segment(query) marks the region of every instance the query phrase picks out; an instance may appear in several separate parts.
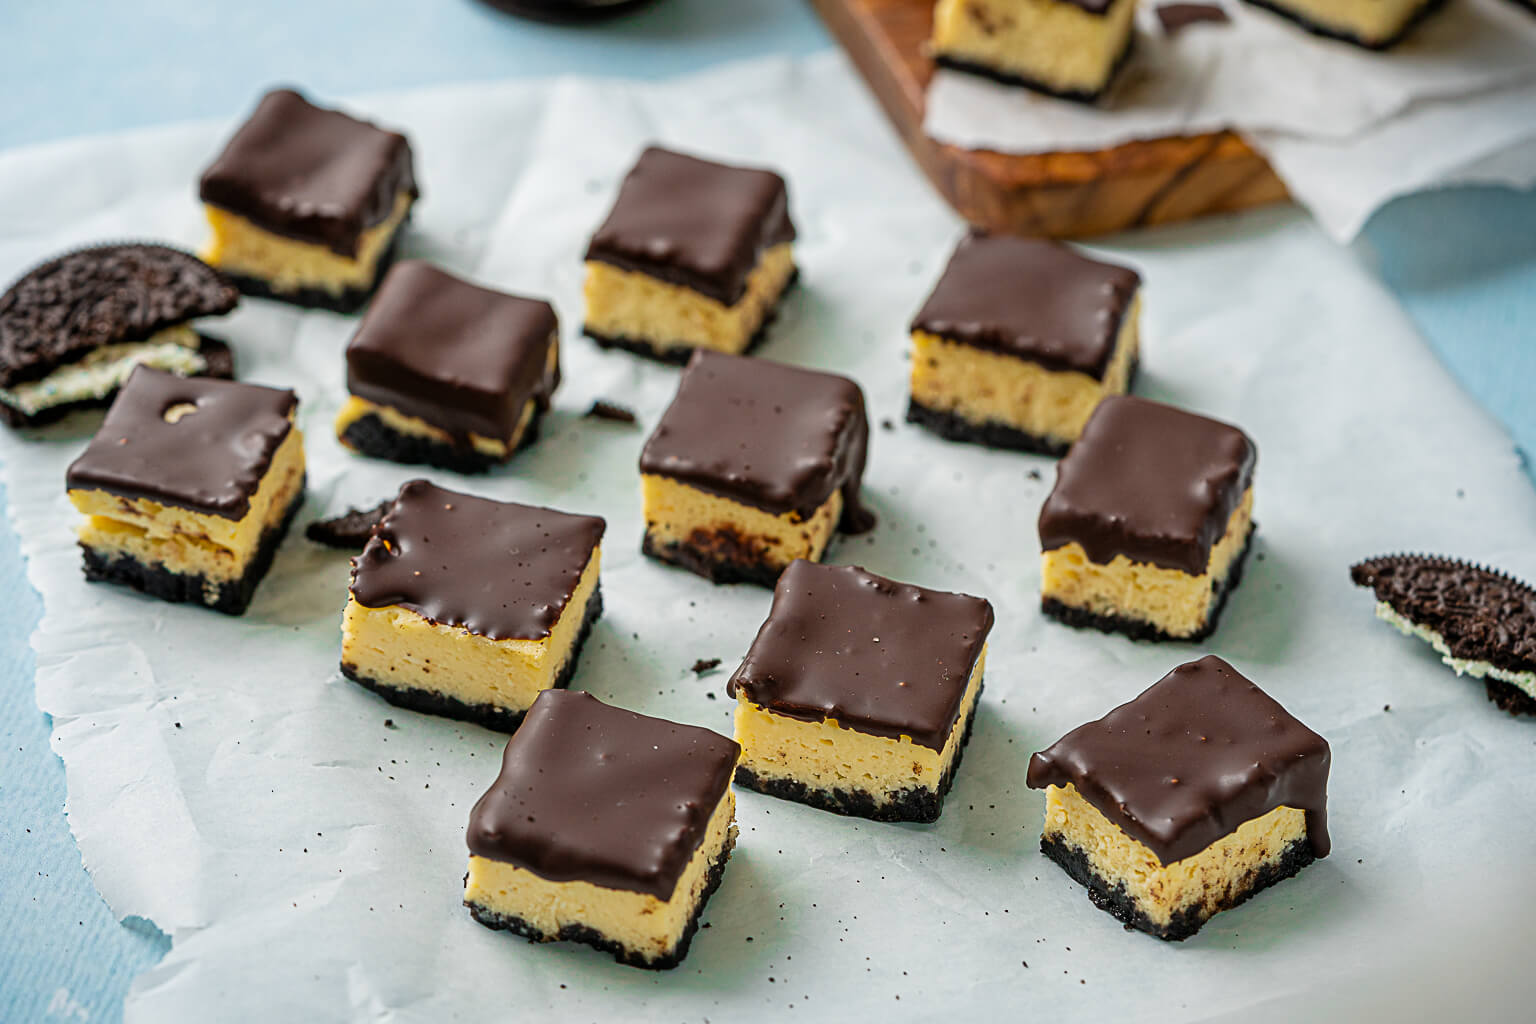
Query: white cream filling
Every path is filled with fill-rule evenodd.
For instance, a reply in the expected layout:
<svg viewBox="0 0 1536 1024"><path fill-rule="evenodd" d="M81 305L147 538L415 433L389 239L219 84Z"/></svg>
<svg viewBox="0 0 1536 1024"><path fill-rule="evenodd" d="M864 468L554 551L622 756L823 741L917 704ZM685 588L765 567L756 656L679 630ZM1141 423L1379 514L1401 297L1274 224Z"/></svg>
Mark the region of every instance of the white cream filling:
<svg viewBox="0 0 1536 1024"><path fill-rule="evenodd" d="M105 397L121 387L135 367L141 364L185 376L203 372L207 360L199 353L200 340L191 326L179 325L160 331L143 341L103 346L77 361L58 368L44 378L0 390L0 401L29 416L59 405Z"/></svg>
<svg viewBox="0 0 1536 1024"><path fill-rule="evenodd" d="M1387 602L1377 601L1376 612L1378 617L1394 626L1405 635L1415 636L1429 643L1442 657L1443 662L1454 670L1458 676L1467 675L1480 679L1488 677L1511 684L1536 699L1536 672L1514 672L1500 668L1486 661L1470 661L1454 657L1447 643L1439 633L1413 622L1397 613Z"/></svg>

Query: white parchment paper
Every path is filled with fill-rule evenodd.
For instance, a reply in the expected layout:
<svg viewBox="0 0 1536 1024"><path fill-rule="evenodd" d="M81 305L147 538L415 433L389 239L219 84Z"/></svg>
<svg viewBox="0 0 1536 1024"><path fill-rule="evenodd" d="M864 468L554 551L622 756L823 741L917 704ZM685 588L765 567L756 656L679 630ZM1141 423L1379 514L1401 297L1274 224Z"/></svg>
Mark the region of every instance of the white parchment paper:
<svg viewBox="0 0 1536 1024"><path fill-rule="evenodd" d="M1536 181L1536 160L1491 162L1536 133L1536 17L1508 0L1457 0L1392 50L1382 54L1310 35L1269 11L1236 0L1217 0L1232 18L1229 24L1196 24L1169 38L1158 25L1153 2L1140 6L1134 55L1103 104L1095 106L1063 101L940 68L928 91L925 130L932 138L964 147L1022 153L1099 149L1137 140L1236 128L1265 156L1291 191L1336 239L1351 240L1374 210L1400 194L1467 177L1524 188Z"/></svg>
<svg viewBox="0 0 1536 1024"><path fill-rule="evenodd" d="M580 946L535 946L474 924L460 905L467 811L494 776L504 736L389 707L336 672L347 557L291 537L244 619L173 607L81 581L62 473L95 424L83 419L32 438L0 437L9 507L46 609L38 634L38 697L67 770L69 820L93 879L117 914L149 917L174 938L168 957L134 984L128 1020L839 1020L874 1012L897 1019L1186 1019L1243 1013L1245 1021L1364 1003L1500 1013L1533 994L1530 974L1533 726L1503 716L1424 648L1378 623L1345 572L1352 559L1394 549L1441 549L1536 576L1536 504L1508 439L1444 374L1393 302L1360 266L1292 209L1122 238L1107 250L1147 276L1143 392L1241 423L1259 444L1257 548L1219 632L1208 646L1151 646L1065 628L1039 617L1035 515L1053 474L1050 460L948 444L903 424L905 327L962 229L912 168L841 57L733 66L668 84L569 81L466 87L376 98L362 108L412 134L425 193L408 249L493 285L553 298L562 317L566 374L543 440L503 472L478 480L431 474L447 486L607 516L603 617L583 657L575 684L627 707L729 731L723 686L769 606L764 589L714 586L639 556L638 448L673 392L677 371L597 349L578 335L581 250L638 147L651 140L782 168L790 179L803 279L763 355L852 374L865 386L874 426L867 487L880 527L835 549L835 561L990 598L998 612L983 709L944 817L935 827L870 824L743 792L740 843L684 966L662 975L632 970ZM1125 932L1037 852L1042 799L1023 785L1028 754L1209 649L1229 658L1333 743L1332 856L1176 946ZM233 120L0 155L0 277L80 241L149 235L196 245L202 232L192 183ZM355 320L251 300L223 326L247 379L297 387L312 473L307 519L391 493L414 470L343 454L328 427L343 396L341 351ZM579 418L599 395L635 406L642 429ZM692 662L720 656L721 672L697 680Z"/></svg>

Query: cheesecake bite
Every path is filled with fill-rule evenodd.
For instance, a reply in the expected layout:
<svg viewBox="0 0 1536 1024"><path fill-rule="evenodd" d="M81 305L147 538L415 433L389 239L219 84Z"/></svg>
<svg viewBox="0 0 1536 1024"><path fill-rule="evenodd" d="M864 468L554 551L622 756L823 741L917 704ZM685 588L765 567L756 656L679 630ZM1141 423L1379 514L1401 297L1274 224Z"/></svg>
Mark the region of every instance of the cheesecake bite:
<svg viewBox="0 0 1536 1024"><path fill-rule="evenodd" d="M341 670L348 677L396 705L511 731L541 692L569 684L582 647L603 606L599 586L600 544L605 528L604 519L461 494L416 479L406 483L353 562L352 582L343 616Z"/></svg>
<svg viewBox="0 0 1536 1024"><path fill-rule="evenodd" d="M203 258L229 275L244 293L337 312L352 312L366 303L394 256L400 232L419 193L414 176L411 149L406 137L336 111L317 107L290 89L269 91L201 178L200 194L213 234Z"/></svg>
<svg viewBox="0 0 1536 1024"><path fill-rule="evenodd" d="M683 567L715 582L751 582L771 587L785 567L797 559L820 560L837 530L854 534L872 528L875 519L860 502L860 486L867 454L868 428L863 396L857 384L847 378L765 361L700 351L683 372L676 395L640 453L644 528L643 553Z"/></svg>
<svg viewBox="0 0 1536 1024"><path fill-rule="evenodd" d="M1195 934L1214 914L1233 907L1329 853L1326 807L1330 754L1328 743L1219 657L1208 656L1177 668L1134 700L1073 731L1029 760L1028 786L1047 791L1041 851L1086 888L1093 904L1131 927L1166 940L1183 940Z"/></svg>
<svg viewBox="0 0 1536 1024"><path fill-rule="evenodd" d="M1408 554L1376 557L1351 567L1353 583L1372 589L1377 600L1376 614L1403 633L1427 641L1458 676L1465 674L1484 682L1488 699L1512 715L1536 715L1536 589L1494 569L1440 556Z"/></svg>
<svg viewBox="0 0 1536 1024"><path fill-rule="evenodd" d="M1009 236L973 233L960 243L939 282L911 324L912 352L908 418L949 439L1048 454L1063 454L1075 439L1104 396L1127 393L1137 368L1139 344L1140 277L1134 270L1086 258L1058 243Z"/></svg>
<svg viewBox="0 0 1536 1024"><path fill-rule="evenodd" d="M652 147L646 149L625 179L607 219L592 237L586 255L585 332L599 344L681 364L698 348L736 354L745 353L760 341L777 304L797 275L791 244L795 238L784 179L773 171L730 166Z"/></svg>
<svg viewBox="0 0 1536 1024"><path fill-rule="evenodd" d="M1387 49L1404 39L1418 23L1443 7L1446 0L1245 0L1250 4L1270 10L1294 22L1313 34L1340 40L1371 49Z"/></svg>
<svg viewBox="0 0 1536 1024"><path fill-rule="evenodd" d="M244 613L304 497L305 461L301 431L293 424L298 400L291 391L215 379L185 378L141 365L132 372L88 447L67 470L68 497L87 518L78 531L87 580L121 584L166 601L200 604L231 615Z"/></svg>
<svg viewBox="0 0 1536 1024"><path fill-rule="evenodd" d="M421 463L465 473L485 472L537 438L538 423L559 380L558 323L553 307L541 300L527 299L474 285L414 259L391 268L346 351L348 396L334 425L341 444L359 453L408 464Z"/></svg>
<svg viewBox="0 0 1536 1024"><path fill-rule="evenodd" d="M935 10L931 50L938 65L978 74L1008 84L1024 86L1060 98L1091 102L1104 93L1130 52L1133 37L1135 0L939 0Z"/></svg>
<svg viewBox="0 0 1536 1024"><path fill-rule="evenodd" d="M983 682L987 638L995 619L990 604L982 599L899 583L853 567L832 567L797 560L780 576L769 615L727 688L737 701L734 736L743 749L736 783L751 789L838 813L888 821L932 822L938 818L968 740Z"/></svg>
<svg viewBox="0 0 1536 1024"><path fill-rule="evenodd" d="M183 376L232 377L232 353L223 342L200 333L192 320L229 313L240 297L232 283L192 255L165 246L139 243L94 246L69 252L32 269L0 295L0 421L13 428L36 427L60 419L73 410L107 406L136 366L145 365Z"/></svg>
<svg viewBox="0 0 1536 1024"><path fill-rule="evenodd" d="M1200 640L1212 633L1229 594L1240 579L1254 527L1252 486L1257 452L1253 442L1238 428L1153 401L1118 395L1103 400L1058 468L1056 485L1042 507L1038 522L1042 551L1042 612L1069 625L1122 633L1143 640Z"/></svg>
<svg viewBox="0 0 1536 1024"><path fill-rule="evenodd" d="M622 963L648 969L675 968L685 957L707 900L719 885L736 838L731 777L740 750L734 742L707 729L670 722L608 705L583 692L547 691L540 694L506 748L499 777L473 808L466 837L470 855L464 900L475 920L491 928L506 929L536 942L575 941L611 953Z"/></svg>

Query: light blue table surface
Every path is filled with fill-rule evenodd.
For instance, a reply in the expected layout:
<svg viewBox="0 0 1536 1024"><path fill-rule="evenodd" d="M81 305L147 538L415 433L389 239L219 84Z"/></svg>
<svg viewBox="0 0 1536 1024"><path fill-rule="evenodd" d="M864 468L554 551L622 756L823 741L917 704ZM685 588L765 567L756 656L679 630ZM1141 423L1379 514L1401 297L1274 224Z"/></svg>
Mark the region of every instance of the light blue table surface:
<svg viewBox="0 0 1536 1024"><path fill-rule="evenodd" d="M448 82L570 72L651 78L741 57L774 53L805 54L832 44L802 0L668 0L647 11L601 28L559 28L514 21L467 0L135 0L0 0L0 148L245 110L263 87L277 80L299 83L321 96ZM0 592L7 600L0 641L0 1020L118 1020L131 978L164 954L169 941L147 923L117 923L92 886L63 816L64 772L48 747L49 721L35 707L28 637L42 609L26 580L9 523L0 526ZM1454 375L1504 423L1525 451L1536 451L1536 195L1497 189L1456 189L1397 201L1375 217L1360 244Z"/></svg>

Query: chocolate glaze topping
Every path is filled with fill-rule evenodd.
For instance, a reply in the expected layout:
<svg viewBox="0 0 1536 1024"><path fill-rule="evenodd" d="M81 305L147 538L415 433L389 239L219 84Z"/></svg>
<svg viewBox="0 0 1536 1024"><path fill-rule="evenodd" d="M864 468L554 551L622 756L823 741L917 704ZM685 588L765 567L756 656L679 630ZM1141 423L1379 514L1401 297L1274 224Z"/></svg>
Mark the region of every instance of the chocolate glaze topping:
<svg viewBox="0 0 1536 1024"><path fill-rule="evenodd" d="M1064 2L1070 3L1093 15L1105 15L1117 0L1064 0Z"/></svg>
<svg viewBox="0 0 1536 1024"><path fill-rule="evenodd" d="M1073 785L1081 796L1124 831L1150 848L1165 865L1194 855L1249 821L1284 805L1306 811L1308 840L1316 857L1327 856L1330 846L1326 816L1326 791L1331 757L1328 743L1289 714L1285 709L1221 658L1210 655L1177 668L1139 696L1100 719L1074 729L1048 749L1032 755L1026 779L1030 788Z"/></svg>
<svg viewBox="0 0 1536 1024"><path fill-rule="evenodd" d="M766 249L797 237L789 216L785 180L773 171L729 166L654 147L647 148L627 175L609 215L592 238L585 257L693 289L724 304L733 305L745 295L748 276Z"/></svg>
<svg viewBox="0 0 1536 1024"><path fill-rule="evenodd" d="M1071 248L1054 242L973 232L960 242L938 284L911 324L911 330L926 332L966 345L1022 358L1054 371L1077 371L1101 380L1110 362L1124 318L1141 283L1136 271L1084 257Z"/></svg>
<svg viewBox="0 0 1536 1024"><path fill-rule="evenodd" d="M188 378L139 365L133 371L112 404L96 436L66 472L68 489L98 489L127 498L145 499L235 521L245 516L279 446L288 437L298 400L292 391L212 378ZM166 418L167 411L186 404L195 408L171 422Z"/></svg>
<svg viewBox="0 0 1536 1024"><path fill-rule="evenodd" d="M1205 573L1212 549L1252 481L1257 451L1249 437L1235 427L1156 402L1129 396L1104 398L1090 418L1082 434L1058 465L1056 485L1042 507L1038 522L1042 549L1049 551L1077 541L1092 561L1105 565L1121 553L1130 559L1196 575Z"/></svg>
<svg viewBox="0 0 1536 1024"><path fill-rule="evenodd" d="M559 379L558 367L549 365L549 350L559 326L550 304L475 286L419 260L401 262L390 270L347 349L348 389L352 394L421 419L451 432L467 445L470 433L506 441L512 439L527 401L534 400L540 409L546 408Z"/></svg>
<svg viewBox="0 0 1536 1024"><path fill-rule="evenodd" d="M43 378L53 371L107 345L142 341L159 331L198 317L226 314L236 306L240 293L224 276L188 253L161 245L139 243L103 245L72 251L31 269L0 296L0 389Z"/></svg>
<svg viewBox="0 0 1536 1024"><path fill-rule="evenodd" d="M837 490L841 488L844 500L840 529L849 534L872 529L876 518L860 503L860 485L867 455L868 428L863 395L856 382L843 377L762 360L698 350L682 374L676 395L639 456L641 473L669 477L705 491L779 515L794 513L807 518Z"/></svg>
<svg viewBox="0 0 1536 1024"><path fill-rule="evenodd" d="M831 718L847 729L884 737L910 736L914 743L942 751L957 721L968 682L995 619L991 605L983 599L922 588L880 577L857 567L828 566L797 559L779 576L770 613L726 690L778 714L809 722Z"/></svg>
<svg viewBox="0 0 1536 1024"><path fill-rule="evenodd" d="M471 810L466 842L473 855L511 864L556 882L583 881L607 888L640 892L670 901L684 870L704 839L711 816L726 794L741 749L736 743L708 729L679 724L607 705L581 691L547 690L540 694L506 747L499 777Z"/></svg>
<svg viewBox="0 0 1536 1024"><path fill-rule="evenodd" d="M604 519L477 497L448 490L419 479L407 482L359 556L353 560L351 594L363 607L378 608L398 605L416 612L434 624L461 628L491 640L548 638L570 599L606 528Z"/></svg>
<svg viewBox="0 0 1536 1024"><path fill-rule="evenodd" d="M1453 559L1437 556L1407 554L1376 557L1351 567L1351 578L1357 585L1370 587L1379 599L1408 621L1440 634L1455 659L1488 663L1511 672L1536 672L1536 589L1496 570Z"/></svg>
<svg viewBox="0 0 1536 1024"><path fill-rule="evenodd" d="M418 197L409 142L404 136L336 111L314 106L292 89L279 89L267 93L200 180L200 199L246 218L269 232L324 246L341 255L355 258L362 231L387 219L401 191Z"/></svg>
<svg viewBox="0 0 1536 1024"><path fill-rule="evenodd" d="M1203 22L1218 23L1229 23L1230 17L1222 7L1210 4L1194 3L1172 3L1158 6L1155 11L1164 33L1171 36L1194 24Z"/></svg>

